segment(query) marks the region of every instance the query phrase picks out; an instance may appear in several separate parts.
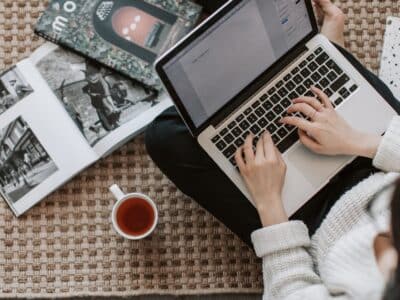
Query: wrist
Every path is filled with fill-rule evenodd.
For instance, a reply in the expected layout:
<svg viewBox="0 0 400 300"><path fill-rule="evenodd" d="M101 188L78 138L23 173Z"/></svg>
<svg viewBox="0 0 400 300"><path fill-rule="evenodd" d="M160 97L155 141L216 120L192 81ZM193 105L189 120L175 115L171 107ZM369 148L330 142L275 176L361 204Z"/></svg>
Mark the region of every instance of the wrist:
<svg viewBox="0 0 400 300"><path fill-rule="evenodd" d="M353 150L351 154L372 159L375 157L382 138L381 136L377 135L362 133L357 133L356 136L353 141L354 142L353 146Z"/></svg>
<svg viewBox="0 0 400 300"><path fill-rule="evenodd" d="M257 210L263 227L271 226L277 224L283 223L288 221L288 217L284 208L283 203L280 196L272 196L266 201L262 201L260 205L257 205Z"/></svg>

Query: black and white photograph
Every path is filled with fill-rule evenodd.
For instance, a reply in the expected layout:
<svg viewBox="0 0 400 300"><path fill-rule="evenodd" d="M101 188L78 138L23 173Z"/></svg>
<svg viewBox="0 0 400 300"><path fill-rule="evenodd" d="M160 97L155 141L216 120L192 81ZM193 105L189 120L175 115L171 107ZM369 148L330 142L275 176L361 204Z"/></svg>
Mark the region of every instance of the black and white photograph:
<svg viewBox="0 0 400 300"><path fill-rule="evenodd" d="M57 166L48 154L26 122L20 116L5 127L0 130L0 186L1 194L11 203L15 203L29 192L48 178L58 170Z"/></svg>
<svg viewBox="0 0 400 300"><path fill-rule="evenodd" d="M159 103L156 92L140 83L124 77L115 72L94 63L84 58L59 48L57 48L38 61L36 67L45 79L47 83L62 103L67 111L90 145L94 146L103 138L123 124L131 120Z"/></svg>
<svg viewBox="0 0 400 300"><path fill-rule="evenodd" d="M34 92L32 88L21 73L15 66L9 70L5 72L0 75L0 114L4 113L7 110L19 101L23 99Z"/></svg>

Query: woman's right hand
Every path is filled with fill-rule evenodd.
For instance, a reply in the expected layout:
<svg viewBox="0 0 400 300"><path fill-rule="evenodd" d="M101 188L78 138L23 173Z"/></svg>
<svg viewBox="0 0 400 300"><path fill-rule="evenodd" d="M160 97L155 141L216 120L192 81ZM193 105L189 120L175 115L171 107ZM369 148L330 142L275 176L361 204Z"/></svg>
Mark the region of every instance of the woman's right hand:
<svg viewBox="0 0 400 300"><path fill-rule="evenodd" d="M302 97L294 100L292 106L287 110L288 114L299 112L307 116L309 120L293 116L284 117L281 121L282 123L294 126L298 128L300 140L307 148L319 154L332 155L353 155L373 158L376 154L381 138L380 136L363 133L356 130L349 125L335 110L327 95L317 88L314 87L310 88L319 99L312 97Z"/></svg>

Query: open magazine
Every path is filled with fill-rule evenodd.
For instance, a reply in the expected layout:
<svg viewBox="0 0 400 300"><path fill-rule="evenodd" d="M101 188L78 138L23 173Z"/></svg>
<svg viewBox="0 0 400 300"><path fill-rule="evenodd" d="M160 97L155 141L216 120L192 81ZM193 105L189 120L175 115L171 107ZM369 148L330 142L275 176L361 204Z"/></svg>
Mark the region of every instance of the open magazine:
<svg viewBox="0 0 400 300"><path fill-rule="evenodd" d="M155 91L140 83L127 78L52 44L48 43L39 48L28 58L20 62L12 68L0 75L0 193L16 215L19 216L75 175L142 131L155 117L172 104L169 98L164 94L158 95Z"/></svg>

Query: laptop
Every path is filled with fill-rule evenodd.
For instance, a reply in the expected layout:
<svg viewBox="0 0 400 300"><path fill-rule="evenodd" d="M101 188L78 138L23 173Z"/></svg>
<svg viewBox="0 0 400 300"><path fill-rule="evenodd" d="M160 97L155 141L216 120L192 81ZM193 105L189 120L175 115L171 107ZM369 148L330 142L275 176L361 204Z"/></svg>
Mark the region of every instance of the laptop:
<svg viewBox="0 0 400 300"><path fill-rule="evenodd" d="M383 134L396 112L364 78L328 39L319 34L311 2L306 0L233 0L228 2L196 28L186 37L156 61L155 68L177 109L193 136L207 153L250 201L253 202L235 162L234 156L237 149L244 144L245 137L251 132L258 138L265 130L269 131L275 144L282 154L287 166L287 174L283 190L283 201L287 215L292 215L328 183L330 179L355 158L347 156L323 156L313 153L300 143L296 128L278 123L294 99L302 95L313 95L310 90L311 85L317 86L329 96L338 113L354 128L376 134Z"/></svg>

